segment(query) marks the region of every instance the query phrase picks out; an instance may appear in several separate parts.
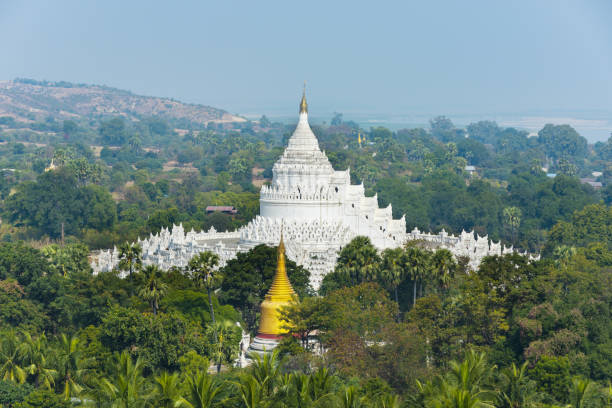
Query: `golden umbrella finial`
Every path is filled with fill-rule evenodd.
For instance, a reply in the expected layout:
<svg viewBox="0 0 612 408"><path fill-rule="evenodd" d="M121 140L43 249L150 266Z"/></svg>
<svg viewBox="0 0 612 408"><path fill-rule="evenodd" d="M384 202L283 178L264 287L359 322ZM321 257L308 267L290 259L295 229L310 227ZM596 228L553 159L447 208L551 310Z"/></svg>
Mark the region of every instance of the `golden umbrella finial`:
<svg viewBox="0 0 612 408"><path fill-rule="evenodd" d="M308 111L308 106L306 100L305 92L306 86L306 81L304 81L304 85L303 94L300 104L300 113L307 113Z"/></svg>

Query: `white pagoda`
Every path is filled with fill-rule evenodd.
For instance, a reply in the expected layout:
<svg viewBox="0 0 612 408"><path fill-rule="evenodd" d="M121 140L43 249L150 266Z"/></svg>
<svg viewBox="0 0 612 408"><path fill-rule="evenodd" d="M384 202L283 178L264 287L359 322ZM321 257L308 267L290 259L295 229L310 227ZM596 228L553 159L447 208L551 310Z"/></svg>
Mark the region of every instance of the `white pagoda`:
<svg viewBox="0 0 612 408"><path fill-rule="evenodd" d="M443 231L437 235L422 233L416 229L407 234L405 218L393 219L391 205L379 209L377 196L366 197L363 184L351 185L349 170L335 171L321 148L308 123L308 107L304 94L300 104L298 124L289 141L286 149L273 168L273 179L269 186L264 185L260 192L260 214L248 224L236 231L220 233L211 228L209 232L184 232L182 225L167 229L138 242L143 248L143 264L155 264L164 269L174 266L184 267L192 256L207 249L220 255L221 266L241 252L246 251L260 244L275 245L279 242L282 228L288 258L305 267L311 274L311 285L317 290L324 276L333 270L340 250L356 236L367 236L379 250L401 246L408 240L421 239L451 250L455 256L466 256L470 258L470 266L477 267L483 256L510 252L511 248L504 248L498 243L490 243L486 236L474 238L474 234L463 232L459 237L450 235ZM108 271L115 267L120 259L116 248L98 254L91 264L95 272Z"/></svg>

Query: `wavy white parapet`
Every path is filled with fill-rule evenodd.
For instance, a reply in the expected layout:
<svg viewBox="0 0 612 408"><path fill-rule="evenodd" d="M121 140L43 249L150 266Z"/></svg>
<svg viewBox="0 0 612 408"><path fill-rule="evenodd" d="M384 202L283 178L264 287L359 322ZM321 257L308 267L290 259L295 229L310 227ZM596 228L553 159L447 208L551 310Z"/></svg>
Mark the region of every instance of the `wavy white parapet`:
<svg viewBox="0 0 612 408"><path fill-rule="evenodd" d="M143 265L156 265L163 269L174 267L185 268L192 257L204 251L210 251L220 256L220 268L240 252L245 252L260 244L277 245L282 229L288 258L310 271L312 286L317 290L325 275L334 269L339 251L358 235L341 221L319 220L306 221L301 219L285 220L258 216L247 225L235 231L227 232L219 232L212 228L206 232L184 232L182 225L175 225L170 229L163 228L159 233L137 242L142 248ZM513 252L512 247L504 247L501 243L490 241L487 236L481 237L471 232L462 232L459 236L449 235L443 229L439 234L424 233L416 228L388 247L398 247L404 245L407 241L418 240L431 243L437 248L446 248L456 257L468 257L470 269L477 269L482 259L487 256L507 254ZM120 260L117 247L110 250L100 251L93 256L92 267L95 273L110 271L117 267ZM521 253L534 261L540 257Z"/></svg>

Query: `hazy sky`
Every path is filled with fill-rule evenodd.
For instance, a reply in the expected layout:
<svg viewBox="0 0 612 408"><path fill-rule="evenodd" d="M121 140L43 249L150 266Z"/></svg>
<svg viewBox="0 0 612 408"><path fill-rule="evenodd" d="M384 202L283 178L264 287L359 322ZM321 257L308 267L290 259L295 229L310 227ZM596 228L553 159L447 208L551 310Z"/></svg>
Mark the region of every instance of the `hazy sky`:
<svg viewBox="0 0 612 408"><path fill-rule="evenodd" d="M0 0L0 80L18 77L104 84L141 93L212 105L238 113L292 114L296 111L303 81L307 80L311 111L378 114L467 114L524 113L593 111L612 112L612 0L414 1L217 1L42 1Z"/></svg>

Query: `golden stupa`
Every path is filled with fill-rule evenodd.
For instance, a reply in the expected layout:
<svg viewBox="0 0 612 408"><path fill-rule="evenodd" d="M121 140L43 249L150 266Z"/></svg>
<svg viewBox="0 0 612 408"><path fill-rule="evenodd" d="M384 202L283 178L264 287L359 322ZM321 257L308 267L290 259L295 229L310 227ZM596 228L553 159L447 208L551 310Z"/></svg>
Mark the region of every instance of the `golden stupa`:
<svg viewBox="0 0 612 408"><path fill-rule="evenodd" d="M278 256L277 269L272 284L261 305L261 314L260 325L257 337L268 338L278 338L288 331L282 327L287 324L280 321L280 309L285 306L289 305L297 296L287 276L285 260L285 250L282 233L282 231L280 241L278 248Z"/></svg>

